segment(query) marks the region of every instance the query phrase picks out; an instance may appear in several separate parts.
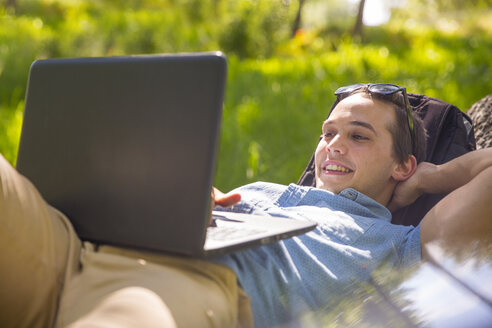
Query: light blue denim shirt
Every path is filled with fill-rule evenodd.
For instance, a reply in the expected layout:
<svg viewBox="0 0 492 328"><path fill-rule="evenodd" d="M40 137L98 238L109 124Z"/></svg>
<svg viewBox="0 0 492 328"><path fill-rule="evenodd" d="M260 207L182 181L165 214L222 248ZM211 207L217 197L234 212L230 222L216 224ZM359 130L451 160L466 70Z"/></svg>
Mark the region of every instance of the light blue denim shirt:
<svg viewBox="0 0 492 328"><path fill-rule="evenodd" d="M222 257L218 261L232 268L236 273L239 283L250 297L256 327L269 327L294 320L306 313L325 309L337 295L349 292L351 288L360 287L360 283L369 279L370 273L384 263L392 267L408 267L420 262L420 228L394 225L390 224L391 214L388 209L370 198L352 189L347 189L338 194L319 189L294 185L286 186L270 183L258 182L234 190L242 195L242 200L231 211L283 217L318 222L317 228L308 233L272 244L246 250Z"/></svg>

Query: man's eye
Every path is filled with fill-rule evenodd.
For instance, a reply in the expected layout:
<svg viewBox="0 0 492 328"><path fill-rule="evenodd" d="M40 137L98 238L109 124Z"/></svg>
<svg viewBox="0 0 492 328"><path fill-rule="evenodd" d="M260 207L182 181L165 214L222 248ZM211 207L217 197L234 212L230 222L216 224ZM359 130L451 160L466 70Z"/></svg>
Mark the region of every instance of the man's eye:
<svg viewBox="0 0 492 328"><path fill-rule="evenodd" d="M368 138L364 136L356 134L354 134L353 133L352 138L358 141L367 140L368 140Z"/></svg>
<svg viewBox="0 0 492 328"><path fill-rule="evenodd" d="M333 138L335 135L335 133L331 132L324 132L323 135L325 138Z"/></svg>

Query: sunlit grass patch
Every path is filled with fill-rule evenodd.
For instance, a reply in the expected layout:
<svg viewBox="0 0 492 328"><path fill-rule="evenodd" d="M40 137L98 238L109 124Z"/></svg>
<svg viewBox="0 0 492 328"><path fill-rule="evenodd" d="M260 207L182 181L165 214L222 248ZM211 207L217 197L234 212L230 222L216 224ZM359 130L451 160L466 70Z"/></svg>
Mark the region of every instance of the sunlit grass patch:
<svg viewBox="0 0 492 328"><path fill-rule="evenodd" d="M24 102L20 101L17 106L14 110L0 106L0 149L3 156L14 166L16 160L22 124L24 104Z"/></svg>

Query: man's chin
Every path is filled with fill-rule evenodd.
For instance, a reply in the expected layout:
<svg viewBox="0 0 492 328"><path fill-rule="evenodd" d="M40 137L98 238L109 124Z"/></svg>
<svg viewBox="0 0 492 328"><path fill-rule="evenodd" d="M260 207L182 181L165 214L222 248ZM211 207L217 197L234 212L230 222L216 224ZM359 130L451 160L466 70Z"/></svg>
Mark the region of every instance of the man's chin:
<svg viewBox="0 0 492 328"><path fill-rule="evenodd" d="M336 194L340 193L343 189L338 186L326 185L328 184L324 183L317 182L316 184L316 188L322 189Z"/></svg>

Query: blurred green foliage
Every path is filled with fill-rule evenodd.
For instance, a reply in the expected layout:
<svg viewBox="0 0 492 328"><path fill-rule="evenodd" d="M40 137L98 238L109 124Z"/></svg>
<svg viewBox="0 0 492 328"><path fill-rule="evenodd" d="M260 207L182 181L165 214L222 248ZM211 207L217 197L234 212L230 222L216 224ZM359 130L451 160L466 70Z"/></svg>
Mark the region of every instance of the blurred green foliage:
<svg viewBox="0 0 492 328"><path fill-rule="evenodd" d="M11 163L15 162L21 124L25 90L30 63L36 59L56 57L105 56L132 54L221 50L229 56L229 72L216 185L225 190L253 181L262 180L283 183L295 182L304 168L316 144L321 124L333 102L333 92L338 86L359 82L390 82L406 86L410 92L423 93L445 100L465 110L492 90L492 25L492 10L481 2L475 8L466 8L465 14L452 11L429 24L421 21L403 8L395 8L391 21L383 26L366 28L362 39L351 37L347 28L354 17L347 16L342 25L328 21L325 26L300 29L294 38L290 38L291 28L298 6L298 1L273 0L16 0L14 6L1 5L0 10L0 151ZM419 1L409 1L409 5L418 8Z"/></svg>

